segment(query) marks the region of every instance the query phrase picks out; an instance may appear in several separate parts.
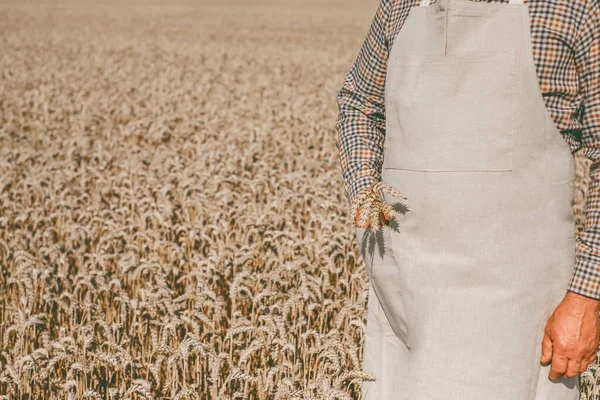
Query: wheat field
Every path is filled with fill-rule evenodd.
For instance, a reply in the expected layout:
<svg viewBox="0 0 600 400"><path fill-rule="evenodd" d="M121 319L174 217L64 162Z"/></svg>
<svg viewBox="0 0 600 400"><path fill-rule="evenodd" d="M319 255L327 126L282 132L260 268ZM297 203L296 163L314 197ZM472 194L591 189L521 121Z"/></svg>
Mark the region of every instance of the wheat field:
<svg viewBox="0 0 600 400"><path fill-rule="evenodd" d="M374 0L209 0L197 1L106 1L2 2L0 13L0 399L359 399L362 380L374 378L361 371L368 279L354 236L334 142L337 107L335 98L365 36L378 3ZM581 230L589 163L579 156L575 213ZM597 398L597 363L582 375L582 399Z"/></svg>

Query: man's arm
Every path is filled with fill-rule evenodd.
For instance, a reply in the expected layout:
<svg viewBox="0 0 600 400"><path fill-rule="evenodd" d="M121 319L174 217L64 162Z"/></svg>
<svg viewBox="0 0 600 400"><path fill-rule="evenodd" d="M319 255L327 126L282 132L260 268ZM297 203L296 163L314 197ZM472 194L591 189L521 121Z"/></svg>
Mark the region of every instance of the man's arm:
<svg viewBox="0 0 600 400"><path fill-rule="evenodd" d="M586 208L587 214L583 233L577 238L576 259L576 264L570 281L567 288L568 291L600 301L600 132L600 2L594 0L591 11L582 23L575 52L575 60L580 78L580 85L583 97L582 132L582 150L585 156L593 162L590 171L591 181L587 198Z"/></svg>
<svg viewBox="0 0 600 400"><path fill-rule="evenodd" d="M574 377L587 369L590 364L596 360L600 334L600 196L600 170L596 169L600 159L600 2L596 0L587 0L586 8L590 6L590 10L578 29L578 40L574 48L575 61L578 73L582 98L580 120L582 124L582 151L594 163L589 175L592 179L586 205L587 213L584 232L577 240L575 267L564 298L551 315L545 325L540 362L545 365L551 363L548 378Z"/></svg>
<svg viewBox="0 0 600 400"><path fill-rule="evenodd" d="M336 122L337 135L335 143L338 150L346 194L350 207L357 206L357 194L367 190L380 179L385 138L385 108L384 93L388 54L388 46L386 34L386 27L392 4L392 0L382 0L373 19L367 36L351 69L344 79L343 86L338 95L339 115Z"/></svg>

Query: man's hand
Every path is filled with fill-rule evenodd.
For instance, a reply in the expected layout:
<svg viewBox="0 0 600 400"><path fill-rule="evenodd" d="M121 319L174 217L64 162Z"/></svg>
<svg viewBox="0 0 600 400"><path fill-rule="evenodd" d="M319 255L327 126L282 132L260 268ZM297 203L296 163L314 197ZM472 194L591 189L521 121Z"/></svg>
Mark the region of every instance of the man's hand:
<svg viewBox="0 0 600 400"><path fill-rule="evenodd" d="M368 216L366 222L367 223L360 225L359 220L361 216L361 212L365 212L362 206L358 206L357 210L355 223L357 228L366 228L370 227L370 221ZM383 216L385 220L384 222L386 225L389 221L390 217L388 214L384 214Z"/></svg>
<svg viewBox="0 0 600 400"><path fill-rule="evenodd" d="M548 375L550 379L557 379L563 377L573 377L586 370L591 363L595 361L600 338L600 321L599 317L600 307L600 301L568 291L562 301L556 308L546 323L542 345L542 355L540 361L544 366L551 362L551 367Z"/></svg>

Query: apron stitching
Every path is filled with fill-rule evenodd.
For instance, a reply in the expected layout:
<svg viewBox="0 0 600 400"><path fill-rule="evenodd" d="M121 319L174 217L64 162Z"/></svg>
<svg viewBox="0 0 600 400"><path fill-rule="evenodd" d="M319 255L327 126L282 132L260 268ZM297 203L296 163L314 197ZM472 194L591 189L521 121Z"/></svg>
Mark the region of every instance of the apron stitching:
<svg viewBox="0 0 600 400"><path fill-rule="evenodd" d="M444 47L444 55L448 54L447 53L448 32L448 14L449 8L450 7L446 6L445 13L445 29L444 36L445 40Z"/></svg>
<svg viewBox="0 0 600 400"><path fill-rule="evenodd" d="M515 156L515 129L514 116L516 112L515 99L517 91L516 89L517 69L517 60L519 57L519 53L516 53L514 58L513 69L513 86L511 104L512 102L511 111L513 118L511 118L511 170L516 169L514 160Z"/></svg>

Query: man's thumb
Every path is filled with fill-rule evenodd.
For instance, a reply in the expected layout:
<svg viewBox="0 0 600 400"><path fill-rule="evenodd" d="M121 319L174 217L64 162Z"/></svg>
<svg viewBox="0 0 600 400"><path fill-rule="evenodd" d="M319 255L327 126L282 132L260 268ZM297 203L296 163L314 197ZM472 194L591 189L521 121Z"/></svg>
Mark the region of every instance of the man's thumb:
<svg viewBox="0 0 600 400"><path fill-rule="evenodd" d="M542 342L542 353L540 361L542 365L546 365L551 361L552 357L552 341L548 335L547 332L544 332L544 336Z"/></svg>

